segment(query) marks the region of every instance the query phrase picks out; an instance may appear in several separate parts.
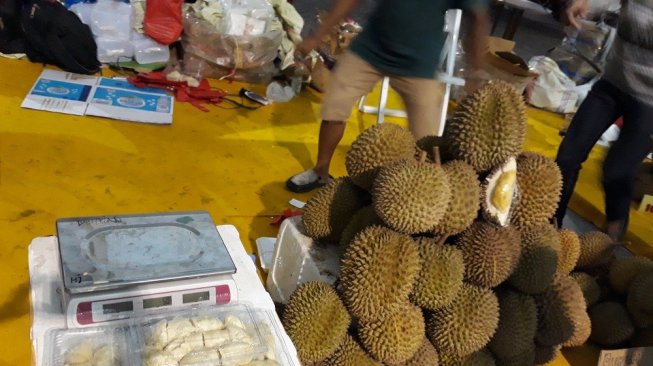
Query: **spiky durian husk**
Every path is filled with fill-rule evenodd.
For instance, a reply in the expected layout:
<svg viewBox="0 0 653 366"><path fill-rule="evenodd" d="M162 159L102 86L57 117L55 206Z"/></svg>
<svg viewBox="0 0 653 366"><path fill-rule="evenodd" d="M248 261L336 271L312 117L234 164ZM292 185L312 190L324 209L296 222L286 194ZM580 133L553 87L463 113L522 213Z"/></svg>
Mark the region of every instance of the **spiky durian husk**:
<svg viewBox="0 0 653 366"><path fill-rule="evenodd" d="M635 331L635 327L627 310L622 304L615 302L604 302L592 306L589 310L589 315L591 320L592 328L590 338L592 341L604 346L616 346L625 342L631 338Z"/></svg>
<svg viewBox="0 0 653 366"><path fill-rule="evenodd" d="M402 233L411 234L423 233L433 229L444 216L451 197L451 191L447 175L441 167L429 163L410 160L403 160L382 168L379 172L373 188L373 202L376 213L388 226Z"/></svg>
<svg viewBox="0 0 653 366"><path fill-rule="evenodd" d="M653 271L653 261L646 257L640 256L633 256L625 258L619 258L612 262L609 269L609 281L612 289L617 292L623 294L627 292L630 285L635 277L644 272Z"/></svg>
<svg viewBox="0 0 653 366"><path fill-rule="evenodd" d="M512 227L499 227L483 221L477 221L459 236L456 243L462 252L465 264L465 280L470 283L489 288L496 287L510 276L518 264L521 254L521 246L520 233Z"/></svg>
<svg viewBox="0 0 653 366"><path fill-rule="evenodd" d="M425 323L422 311L419 307L406 303L399 311L380 320L365 321L359 324L359 335L363 345L373 358L379 361L392 364L405 362L413 357L422 345L425 334Z"/></svg>
<svg viewBox="0 0 653 366"><path fill-rule="evenodd" d="M634 323L640 328L646 328L653 325L653 271L649 271L638 275L633 279L628 291L627 298L627 307Z"/></svg>
<svg viewBox="0 0 653 366"><path fill-rule="evenodd" d="M512 215L511 222L519 228L524 229L532 226L549 222L549 220L554 214L558 204L562 187L562 178L560 170L556 163L552 160L542 155L532 152L524 152L517 158L517 180L520 194L518 203Z"/></svg>
<svg viewBox="0 0 653 366"><path fill-rule="evenodd" d="M419 249L411 237L397 233L386 227L372 226L365 229L356 236L344 253L341 265L341 281L343 292L343 299L349 310L353 315L364 320L378 319L396 312L400 310L406 302L421 268Z"/></svg>
<svg viewBox="0 0 653 366"><path fill-rule="evenodd" d="M350 322L350 316L334 289L327 284L319 282L309 282L300 286L291 296L283 314L283 326L296 347L299 358L306 362L319 362L333 354L345 338Z"/></svg>
<svg viewBox="0 0 653 366"><path fill-rule="evenodd" d="M456 235L463 231L471 225L478 214L480 203L480 187L477 174L471 166L463 161L459 160L455 160L442 165L447 176L451 191L451 196L448 207L446 211L446 219L440 221L433 231L438 234L443 235Z"/></svg>
<svg viewBox="0 0 653 366"><path fill-rule="evenodd" d="M360 345L351 336L347 335L342 343L335 352L335 353L325 360L320 366L381 366L381 363L372 359Z"/></svg>
<svg viewBox="0 0 653 366"><path fill-rule="evenodd" d="M580 254L580 239L576 233L567 229L559 229L560 241L560 248L557 271L563 273L567 274L573 271L578 261Z"/></svg>
<svg viewBox="0 0 653 366"><path fill-rule="evenodd" d="M591 231L583 234L579 236L580 242L580 254L576 268L583 269L598 267L608 263L612 258L614 253L615 243L607 234L599 231Z"/></svg>
<svg viewBox="0 0 653 366"><path fill-rule="evenodd" d="M323 239L337 242L342 232L348 224L350 219L369 199L364 192L354 185L350 178L339 178L321 188L309 199L304 208L304 213L302 217L304 228L307 234L314 239L318 240Z"/></svg>
<svg viewBox="0 0 653 366"><path fill-rule="evenodd" d="M369 205L362 208L355 213L343 231L340 238L340 246L344 249L346 249L355 236L357 234L365 228L375 225L383 225L382 221L375 212L373 206Z"/></svg>
<svg viewBox="0 0 653 366"><path fill-rule="evenodd" d="M556 346L569 341L574 335L577 326L576 320L582 318L582 313L586 312L586 306L582 292L578 284L568 275L563 275L557 274L551 286L543 293L535 296L539 314L538 327L536 338L537 344L541 346Z"/></svg>
<svg viewBox="0 0 653 366"><path fill-rule="evenodd" d="M347 154L345 164L347 172L355 184L367 190L371 189L373 183L380 167L384 166L395 161L405 159L411 159L415 151L415 141L410 132L395 124L389 123L384 123L375 125L362 132L352 144L350 149Z"/></svg>
<svg viewBox="0 0 653 366"><path fill-rule="evenodd" d="M521 230L522 246L522 253L518 265L508 281L515 288L525 293L532 294L536 294L544 291L550 284L555 274L558 260L558 253L560 249L558 233L553 227L547 224L542 224L527 229Z"/></svg>
<svg viewBox="0 0 653 366"><path fill-rule="evenodd" d="M419 249L422 266L410 296L412 302L422 307L429 309L435 309L449 305L457 295L463 284L463 280L465 268L462 253L458 248L448 245L438 244L435 240L426 238L418 238L417 242Z"/></svg>
<svg viewBox="0 0 653 366"><path fill-rule="evenodd" d="M478 351L487 345L497 328L499 317L499 306L497 297L491 290L468 284L464 284L455 299L449 306L435 310L428 319L427 335L437 349L442 352L454 356L463 357Z"/></svg>
<svg viewBox="0 0 653 366"><path fill-rule="evenodd" d="M412 358L403 363L399 364L393 364L393 366L439 366L439 356L437 352L433 346L425 336L421 346Z"/></svg>
<svg viewBox="0 0 653 366"><path fill-rule="evenodd" d="M597 281L593 277L586 273L582 272L574 272L569 275L579 284L579 285L583 293L587 307L591 306L596 303L597 303L600 298L601 294L601 289Z"/></svg>
<svg viewBox="0 0 653 366"><path fill-rule="evenodd" d="M500 164L511 156L515 156L521 152L526 133L526 122L525 105L523 99L516 89L507 83L500 81L494 81L487 84L463 100L455 112L453 117L447 124L444 135L448 147L453 158L466 161L479 172L485 172Z"/></svg>
<svg viewBox="0 0 653 366"><path fill-rule="evenodd" d="M498 328L489 344L489 349L499 358L507 359L517 357L521 354L528 351L532 348L538 324L536 303L533 297L507 289L503 289L497 293L499 299L500 315Z"/></svg>

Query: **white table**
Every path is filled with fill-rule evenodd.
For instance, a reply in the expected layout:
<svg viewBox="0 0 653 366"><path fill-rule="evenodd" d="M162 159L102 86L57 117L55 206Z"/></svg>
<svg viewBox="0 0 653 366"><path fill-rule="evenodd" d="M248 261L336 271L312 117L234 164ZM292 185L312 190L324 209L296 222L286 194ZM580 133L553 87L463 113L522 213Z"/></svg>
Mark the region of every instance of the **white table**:
<svg viewBox="0 0 653 366"><path fill-rule="evenodd" d="M37 366L47 366L44 351L46 332L51 329L66 328L66 324L59 293L60 289L60 275L58 246L56 236L34 238L29 247L28 256L31 289L30 293L32 320L32 325L30 335L32 341L33 359ZM275 305L259 279L255 265L246 252L240 240L239 234L235 227L230 225L222 225L217 228L235 264L237 271L233 276L238 292L239 301L247 302L254 307L274 312ZM275 313L273 319L277 328L282 334L282 341L290 357L283 365L294 366L301 366L296 354L296 349L283 329L279 318Z"/></svg>

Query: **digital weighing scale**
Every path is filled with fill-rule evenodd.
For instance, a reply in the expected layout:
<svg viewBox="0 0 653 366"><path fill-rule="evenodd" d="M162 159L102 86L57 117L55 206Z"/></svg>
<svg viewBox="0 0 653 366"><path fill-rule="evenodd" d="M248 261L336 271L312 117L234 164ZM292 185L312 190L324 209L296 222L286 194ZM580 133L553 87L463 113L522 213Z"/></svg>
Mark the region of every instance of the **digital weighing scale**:
<svg viewBox="0 0 653 366"><path fill-rule="evenodd" d="M109 322L123 322L152 313L180 309L178 308L227 304L238 300L238 291L232 276L236 273L236 267L208 212L184 212L164 214L107 216L60 219L56 222L61 270L61 295L63 308L68 327L84 327L98 325Z"/></svg>

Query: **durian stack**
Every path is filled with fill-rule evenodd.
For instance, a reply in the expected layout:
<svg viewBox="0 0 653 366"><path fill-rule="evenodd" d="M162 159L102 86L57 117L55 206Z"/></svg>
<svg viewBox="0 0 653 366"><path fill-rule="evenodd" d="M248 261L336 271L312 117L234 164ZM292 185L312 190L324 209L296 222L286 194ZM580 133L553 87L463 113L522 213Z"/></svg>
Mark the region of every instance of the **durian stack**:
<svg viewBox="0 0 653 366"><path fill-rule="evenodd" d="M549 223L559 200L562 181L559 169L552 160L534 152L521 151L526 132L525 106L520 95L506 83L493 81L463 101L446 128L444 138L428 137L415 142L408 131L389 123L373 126L357 137L346 158L347 177L339 179L318 191L306 205L303 221L307 233L315 239L343 246L341 275L336 288L310 283L302 286L291 298L283 320L304 364L337 365L537 365L547 363L558 355L561 348L581 345L589 338L591 326L585 303L598 301L595 294L583 294L596 288L577 282L578 274L568 274L579 265L610 260L610 250L603 248L590 255L579 246L585 238L566 230L558 230ZM649 302L638 303L643 319ZM307 296L313 287L320 287L319 296Z"/></svg>

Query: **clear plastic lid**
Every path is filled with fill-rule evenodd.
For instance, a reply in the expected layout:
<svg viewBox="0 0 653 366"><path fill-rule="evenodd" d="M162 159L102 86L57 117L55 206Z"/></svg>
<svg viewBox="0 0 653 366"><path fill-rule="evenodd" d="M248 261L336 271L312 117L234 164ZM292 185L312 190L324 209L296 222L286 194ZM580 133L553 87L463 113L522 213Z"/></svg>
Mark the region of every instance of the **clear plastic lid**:
<svg viewBox="0 0 653 366"><path fill-rule="evenodd" d="M131 365L127 338L129 331L128 327L99 327L97 328L71 329L59 329L48 332L46 338L49 343L48 366L84 365L105 366Z"/></svg>

